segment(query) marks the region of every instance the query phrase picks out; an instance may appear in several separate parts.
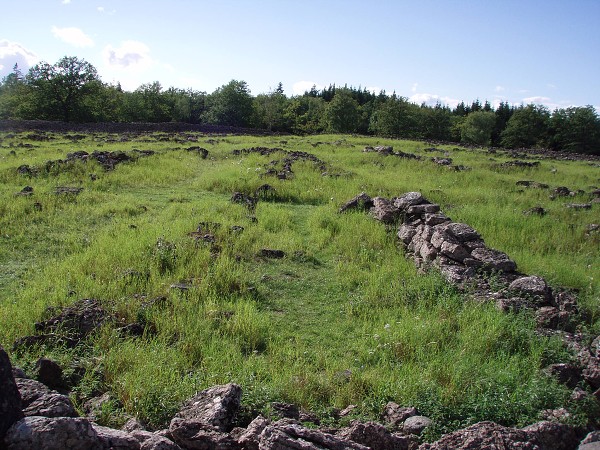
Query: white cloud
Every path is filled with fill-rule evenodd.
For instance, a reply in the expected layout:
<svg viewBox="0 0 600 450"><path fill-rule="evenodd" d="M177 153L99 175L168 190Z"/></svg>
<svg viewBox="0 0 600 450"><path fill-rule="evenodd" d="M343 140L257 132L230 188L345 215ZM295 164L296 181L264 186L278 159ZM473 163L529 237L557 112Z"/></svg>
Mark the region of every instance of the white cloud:
<svg viewBox="0 0 600 450"><path fill-rule="evenodd" d="M150 56L150 48L145 44L138 41L129 40L121 42L120 47L114 48L110 45L106 46L103 51L103 56L106 63L113 68L125 68L129 69L133 68L138 69L146 69L155 63Z"/></svg>
<svg viewBox="0 0 600 450"><path fill-rule="evenodd" d="M542 96L533 96L531 97L523 98L522 101L526 104L532 104L530 103L537 104L547 104L551 103L551 98Z"/></svg>
<svg viewBox="0 0 600 450"><path fill-rule="evenodd" d="M0 70L1 72L4 68L4 65L0 64Z"/></svg>
<svg viewBox="0 0 600 450"><path fill-rule="evenodd" d="M71 2L71 0L62 0L62 1L61 3L65 5L70 4Z"/></svg>
<svg viewBox="0 0 600 450"><path fill-rule="evenodd" d="M495 92L502 92L506 90L506 88L500 85L497 85L495 88Z"/></svg>
<svg viewBox="0 0 600 450"><path fill-rule="evenodd" d="M53 35L64 42L74 46L82 48L85 47L92 47L94 44L93 40L80 29L79 28L71 27L60 28L53 26L51 30Z"/></svg>
<svg viewBox="0 0 600 450"><path fill-rule="evenodd" d="M408 100L413 103L420 105L424 103L429 106L434 106L438 103L454 108L460 101L446 96L441 96L434 94L421 93L412 95Z"/></svg>
<svg viewBox="0 0 600 450"><path fill-rule="evenodd" d="M411 92L414 93L418 92L417 91L418 85L418 83L414 83L411 88Z"/></svg>
<svg viewBox="0 0 600 450"><path fill-rule="evenodd" d="M316 89L319 90L323 89L323 86L311 81L299 81L295 83L294 83L292 87L292 92L293 90L294 95L301 95L305 93L303 92L310 91L313 86L316 86Z"/></svg>
<svg viewBox="0 0 600 450"><path fill-rule="evenodd" d="M98 12L103 13L105 10L106 9L102 6L98 6L97 9Z"/></svg>
<svg viewBox="0 0 600 450"><path fill-rule="evenodd" d="M25 61L28 66L35 64L40 58L34 53L30 51L18 43L9 41L3 38L0 42L0 60L4 60L11 57L17 57L17 58Z"/></svg>

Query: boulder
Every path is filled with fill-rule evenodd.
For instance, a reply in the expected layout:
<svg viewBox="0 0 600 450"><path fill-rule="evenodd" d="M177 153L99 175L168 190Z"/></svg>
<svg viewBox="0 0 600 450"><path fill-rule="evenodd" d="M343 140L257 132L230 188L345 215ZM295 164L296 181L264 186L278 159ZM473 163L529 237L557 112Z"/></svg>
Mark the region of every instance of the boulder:
<svg viewBox="0 0 600 450"><path fill-rule="evenodd" d="M552 299L552 291L544 279L537 276L526 276L515 279L509 286L509 289L525 296L538 299L549 303Z"/></svg>
<svg viewBox="0 0 600 450"><path fill-rule="evenodd" d="M9 450L85 450L106 450L91 422L83 418L59 417L53 418L34 416L22 418L8 430L5 440L6 445Z"/></svg>
<svg viewBox="0 0 600 450"><path fill-rule="evenodd" d="M408 192L399 197L394 200L394 206L402 210L406 210L409 206L418 205L424 203L428 203L426 199L422 195L421 193L417 192Z"/></svg>
<svg viewBox="0 0 600 450"><path fill-rule="evenodd" d="M78 415L69 397L52 390L45 385L35 380L22 378L17 378L16 383L21 395L23 412L25 416L62 417L77 417Z"/></svg>
<svg viewBox="0 0 600 450"><path fill-rule="evenodd" d="M227 433L214 426L207 424L201 419L189 419L173 418L170 423L169 432L174 442L184 449L194 449L203 450L216 449L220 450L235 449L239 448L237 442Z"/></svg>
<svg viewBox="0 0 600 450"><path fill-rule="evenodd" d="M397 235L399 239L403 241L405 245L408 245L415 235L416 233L416 227L410 225L404 224L399 227Z"/></svg>
<svg viewBox="0 0 600 450"><path fill-rule="evenodd" d="M444 241L440 248L440 252L449 258L455 261L459 262L463 262L467 258L471 256L469 251L462 245L457 243L453 243L448 241Z"/></svg>
<svg viewBox="0 0 600 450"><path fill-rule="evenodd" d="M474 249L471 254L474 259L482 262L484 267L490 270L495 270L505 272L514 272L517 267L515 262L509 259L509 258L505 253L492 249L483 247Z"/></svg>
<svg viewBox="0 0 600 450"><path fill-rule="evenodd" d="M528 426L522 429L530 436L531 441L536 443L540 449L549 450L573 450L581 438L576 430L573 426L555 422L545 421L541 421Z"/></svg>
<svg viewBox="0 0 600 450"><path fill-rule="evenodd" d="M385 423L395 428L397 428L401 426L407 418L418 415L418 411L413 407L402 407L394 402L388 402L384 408L381 416L381 420Z"/></svg>
<svg viewBox="0 0 600 450"><path fill-rule="evenodd" d="M290 449L307 450L368 450L369 447L348 440L341 437L325 433L319 430L310 429L306 428L295 422L288 419L283 419L266 427L261 434L259 448L261 450L286 450Z"/></svg>
<svg viewBox="0 0 600 450"><path fill-rule="evenodd" d="M373 201L370 196L369 196L364 192L362 192L350 200L340 207L339 212L341 213L351 209L363 210L367 210L373 207Z"/></svg>
<svg viewBox="0 0 600 450"><path fill-rule="evenodd" d="M531 442L531 437L526 431L502 426L492 422L485 421L477 423L469 427L445 435L436 442L423 444L419 448L419 450L473 450L488 449L492 450L508 449L531 450L541 450L535 443Z"/></svg>
<svg viewBox="0 0 600 450"><path fill-rule="evenodd" d="M23 417L21 399L21 397L13 375L13 369L8 355L0 345L0 447L3 438L8 430L12 425Z"/></svg>
<svg viewBox="0 0 600 450"><path fill-rule="evenodd" d="M476 240L480 239L479 233L468 225L463 223L450 223L441 228L441 229L446 235L457 240L459 242L464 242Z"/></svg>
<svg viewBox="0 0 600 450"><path fill-rule="evenodd" d="M427 417L423 416L415 415L417 416L412 416L406 419L403 425L403 430L405 433L418 435L422 433L424 429L432 425L432 420Z"/></svg>
<svg viewBox="0 0 600 450"><path fill-rule="evenodd" d="M247 450L259 450L260 436L263 431L270 423L270 421L262 416L259 415L251 422L245 430L240 433L237 439L238 444L243 448Z"/></svg>
<svg viewBox="0 0 600 450"><path fill-rule="evenodd" d="M53 389L59 389L64 387L63 372L62 368L55 362L46 358L41 358L37 360L35 367L37 380L49 387Z"/></svg>
<svg viewBox="0 0 600 450"><path fill-rule="evenodd" d="M242 391L240 386L236 384L230 383L230 384L215 386L200 392L184 403L182 407L175 417L180 419L197 421L214 427L220 431L227 431L231 426L239 408Z"/></svg>
<svg viewBox="0 0 600 450"><path fill-rule="evenodd" d="M363 423L356 421L336 435L356 443L364 445L372 449L385 450L408 450L417 447L417 442L416 438L408 436L394 434L388 431L383 425L372 422Z"/></svg>
<svg viewBox="0 0 600 450"><path fill-rule="evenodd" d="M140 450L140 442L135 438L126 432L121 430L114 429L94 424L92 424L94 431L96 431L98 438L104 448L112 450Z"/></svg>
<svg viewBox="0 0 600 450"><path fill-rule="evenodd" d="M375 197L373 200L373 207L369 210L375 219L385 223L391 224L396 222L399 219L400 211L391 201L382 197Z"/></svg>
<svg viewBox="0 0 600 450"><path fill-rule="evenodd" d="M59 332L73 337L79 339L83 339L98 328L109 319L109 316L102 306L99 300L95 299L82 299L67 307L63 308L59 314L47 320L36 323L35 327L38 332L49 333Z"/></svg>

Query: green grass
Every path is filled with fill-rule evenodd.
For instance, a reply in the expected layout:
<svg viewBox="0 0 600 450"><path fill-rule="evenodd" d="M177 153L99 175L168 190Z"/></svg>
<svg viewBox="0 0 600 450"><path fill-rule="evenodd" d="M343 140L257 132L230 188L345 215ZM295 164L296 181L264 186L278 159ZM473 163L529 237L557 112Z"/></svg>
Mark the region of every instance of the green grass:
<svg viewBox="0 0 600 450"><path fill-rule="evenodd" d="M9 349L16 338L31 334L47 306L67 305L80 298L99 298L120 324L138 321L147 326L142 338L123 338L108 324L83 347L72 350L39 347L11 357L28 370L40 355L56 358L68 372L83 367L86 371L72 393L78 405L99 392L110 391L116 400L103 411L104 423L117 423L124 413L134 414L152 427L162 427L182 401L201 388L233 381L243 385L245 411L267 411L270 401L289 401L318 413L324 421L333 420L333 409L357 404L355 418L376 419L387 400L414 407L435 420L430 436L481 420L492 420L508 425L524 425L537 420L541 410L565 405L573 411L573 422L584 423L598 416L594 407L577 407L569 402L570 390L539 373L545 365L570 358L558 341L536 336L531 316L501 314L493 305L473 303L434 273L419 274L398 244L393 232L363 213L337 214L338 206L360 192L390 197L418 189L454 220L474 226L490 246L510 254L523 272L542 275L554 285L577 289L589 319L580 330L597 334L600 330L600 272L599 237L584 234L587 223L600 223L598 204L590 211L574 212L563 207L565 202L584 202L588 197L549 200L549 191L521 188L515 182L525 179L589 191L599 180L599 169L584 162L546 161L532 169L499 169L496 164L509 159L501 155L446 147L455 163L471 167L459 173L432 164L424 143L349 136L277 137L219 136L216 144L205 143L212 136L195 135L210 154L206 160L186 151L186 143L157 141L153 135L140 135L127 142L103 142L108 135L94 135L74 144L59 134L31 149L16 147L28 134L0 134L0 344ZM22 164L41 166L74 150L130 150L135 148L157 152L107 172L95 163L77 164L29 178L15 171ZM275 147L312 153L327 163L327 177L309 161L293 165L294 179L284 180L263 176L267 163L284 155L232 155L232 150L255 146ZM234 191L251 193L266 182L277 190L273 199L259 202L254 212L228 201ZM364 145L384 145L425 156L422 162L361 152ZM219 249L188 236L202 221L222 224L214 232ZM55 196L54 187L65 185L85 188L79 196ZM284 259L267 259L256 256L261 248L283 249ZM539 204L549 211L545 217L523 216L522 211ZM14 196L27 184L35 188L32 197ZM170 287L181 281L191 285L185 292ZM164 296L166 300L147 307L148 300ZM242 233L230 231L233 225L245 227Z"/></svg>

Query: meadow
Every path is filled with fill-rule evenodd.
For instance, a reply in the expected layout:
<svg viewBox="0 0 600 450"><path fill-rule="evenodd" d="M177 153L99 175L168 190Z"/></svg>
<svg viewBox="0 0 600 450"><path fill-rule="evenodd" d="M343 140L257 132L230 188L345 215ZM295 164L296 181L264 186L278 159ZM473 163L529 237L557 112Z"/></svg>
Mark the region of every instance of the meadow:
<svg viewBox="0 0 600 450"><path fill-rule="evenodd" d="M41 355L57 361L74 381L70 395L79 408L92 397L109 391L112 400L103 407L102 423L117 426L132 414L152 428L162 428L183 401L197 391L220 383L237 382L243 389L241 424L258 412L269 413L271 401L293 403L316 414L323 423L337 423L337 411L356 404L349 417L376 420L388 400L417 409L434 420L430 437L483 420L521 427L538 420L542 410L566 407L576 425L598 420L598 403L573 403L570 389L542 373L545 366L572 358L559 339L537 336L533 317L526 313L503 314L494 304L473 301L434 272L420 273L405 255L392 227L386 227L362 211L338 213L339 206L360 192L389 198L417 190L455 221L472 225L490 246L509 254L521 272L543 276L551 285L577 290L582 319L578 331L596 337L600 332L600 233L589 232L588 225L600 223L600 204L583 211L565 207L565 203L585 203L600 184L599 162L520 158L541 163L533 167L507 167L500 164L516 159L505 152L349 135L275 136L208 135L200 133L91 133L74 137L72 133L0 132L0 345L8 350L14 363L30 373ZM113 319L75 348L41 345L10 352L15 339L35 333L35 323L48 316L47 307L67 306L80 299L98 299ZM123 151L134 155L136 150L155 152L106 170L95 161L46 165L75 151ZM313 154L325 167L308 159L294 162L291 175L283 179L267 174L273 160L285 159L284 153L233 152L256 146ZM252 195L266 182L275 190L261 193L254 208L230 201L234 191ZM365 146L392 145L394 150L423 156L420 160L362 152ZM117 328L134 322L144 327L141 336L124 336ZM453 170L430 159L447 156L468 170ZM567 186L576 196L550 198L553 187ZM528 188L516 184L523 179L550 185L547 189ZM55 194L58 186L84 188L79 194ZM262 257L262 249L283 250L284 258ZM536 205L546 209L544 216L522 214ZM208 149L208 157L187 149L196 145ZM37 173L19 173L23 164L37 169ZM17 195L26 185L33 188L31 195Z"/></svg>

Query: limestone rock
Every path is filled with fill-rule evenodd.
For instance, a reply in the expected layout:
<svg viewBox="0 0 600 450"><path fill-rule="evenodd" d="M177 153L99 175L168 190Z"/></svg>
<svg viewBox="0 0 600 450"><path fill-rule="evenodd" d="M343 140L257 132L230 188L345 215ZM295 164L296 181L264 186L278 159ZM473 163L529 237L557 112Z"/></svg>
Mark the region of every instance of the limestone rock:
<svg viewBox="0 0 600 450"><path fill-rule="evenodd" d="M405 420L410 417L418 415L418 411L413 407L402 407L394 402L388 402L384 408L381 418L383 422L397 428L403 424Z"/></svg>
<svg viewBox="0 0 600 450"><path fill-rule="evenodd" d="M259 450L260 436L263 431L270 423L270 421L262 416L259 415L251 422L245 430L241 433L237 439L238 444L243 448L247 450Z"/></svg>
<svg viewBox="0 0 600 450"><path fill-rule="evenodd" d="M521 430L527 432L531 440L537 444L541 449L550 450L572 450L580 439L576 429L572 426L560 423L547 421L543 421L527 426Z"/></svg>
<svg viewBox="0 0 600 450"><path fill-rule="evenodd" d="M385 450L408 450L412 448L416 448L416 439L408 436L398 435L389 432L383 425L372 422L363 423L355 421L347 428L338 433L338 436L353 442L364 445L372 449Z"/></svg>
<svg viewBox="0 0 600 450"><path fill-rule="evenodd" d="M352 199L344 204L339 210L340 213L344 212L351 209L366 210L370 209L373 205L373 201L370 196L369 196L364 192L362 192L356 196Z"/></svg>
<svg viewBox="0 0 600 450"><path fill-rule="evenodd" d="M552 291L543 278L536 276L524 276L526 277L521 277L515 280L509 285L509 289L530 297L538 298L547 302L550 302L552 298Z"/></svg>
<svg viewBox="0 0 600 450"><path fill-rule="evenodd" d="M403 431L407 433L417 435L421 434L424 429L432 425L432 420L427 417L418 415L416 416L412 416L406 419L403 425Z"/></svg>
<svg viewBox="0 0 600 450"><path fill-rule="evenodd" d="M68 397L50 389L43 384L35 380L19 378L15 380L22 399L23 412L25 416L62 417L77 417L78 415L71 401Z"/></svg>
<svg viewBox="0 0 600 450"><path fill-rule="evenodd" d="M369 210L375 219L385 223L391 224L397 221L399 217L400 211L392 202L382 197L375 197L373 200L373 207Z"/></svg>
<svg viewBox="0 0 600 450"><path fill-rule="evenodd" d="M496 270L504 272L514 272L517 267L515 262L509 259L505 253L489 248L476 248L471 253L474 259L482 262L485 267L491 270Z"/></svg>
<svg viewBox="0 0 600 450"><path fill-rule="evenodd" d="M229 434L222 431L216 427L208 424L201 419L189 419L175 418L171 420L169 430L174 442L184 449L194 449L203 450L216 449L220 450L235 449L239 448L238 444Z"/></svg>
<svg viewBox="0 0 600 450"><path fill-rule="evenodd" d="M406 210L409 206L418 205L424 203L428 203L421 193L417 192L408 192L399 197L394 200L394 206L402 210Z"/></svg>
<svg viewBox="0 0 600 450"><path fill-rule="evenodd" d="M140 450L140 445L139 441L127 433L127 432L93 424L92 425L97 434L99 440L105 449L118 450Z"/></svg>
<svg viewBox="0 0 600 450"><path fill-rule="evenodd" d="M87 419L81 418L61 417L53 418L33 416L23 418L8 430L5 441L8 450L104 450L105 448L102 443L92 425Z"/></svg>
<svg viewBox="0 0 600 450"><path fill-rule="evenodd" d="M488 421L477 423L469 427L445 435L436 442L423 444L419 448L419 450L474 450L487 449L494 450L507 449L530 450L541 450L537 445L532 442L529 434L525 431L506 427Z"/></svg>
<svg viewBox="0 0 600 450"><path fill-rule="evenodd" d="M239 408L242 391L240 386L236 384L230 383L230 384L215 386L202 391L187 401L176 415L176 418L187 420L194 420L214 427L220 431L227 431L231 426L235 416Z"/></svg>

